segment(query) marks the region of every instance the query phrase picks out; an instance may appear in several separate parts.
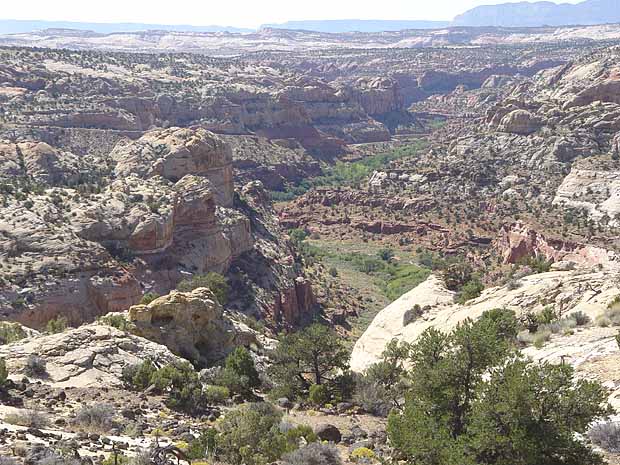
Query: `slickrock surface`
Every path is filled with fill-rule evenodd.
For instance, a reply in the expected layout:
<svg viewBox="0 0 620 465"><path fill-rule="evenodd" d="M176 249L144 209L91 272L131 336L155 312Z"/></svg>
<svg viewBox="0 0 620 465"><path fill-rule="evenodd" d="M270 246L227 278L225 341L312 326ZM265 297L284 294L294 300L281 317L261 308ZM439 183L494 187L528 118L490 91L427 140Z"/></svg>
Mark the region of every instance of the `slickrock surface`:
<svg viewBox="0 0 620 465"><path fill-rule="evenodd" d="M521 278L517 289L511 289L507 286L486 289L480 297L462 305L453 303L453 293L447 290L437 277L433 276L391 304L379 313L363 335L356 343L351 356L351 368L356 371L362 371L378 361L387 343L394 338L402 341L413 342L425 330L431 327L447 332L455 328L458 323L468 318L476 319L485 311L497 308L505 308L512 309L519 315L528 311L539 312L547 305L552 305L564 315L577 311L582 311L593 319L604 311L609 303L620 293L620 287L614 279L615 272L582 269L573 271L558 271L532 275ZM407 325L406 313L416 304L420 305L424 312L422 316Z"/></svg>
<svg viewBox="0 0 620 465"><path fill-rule="evenodd" d="M122 387L121 379L122 369L126 366L150 359L159 364L179 362L181 359L172 354L166 347L137 336L131 335L110 326L99 324L89 324L57 334L35 336L8 345L0 346L0 357L4 358L13 377L17 380L25 375L20 375L30 355L39 356L46 361L46 374L37 379L54 387Z"/></svg>

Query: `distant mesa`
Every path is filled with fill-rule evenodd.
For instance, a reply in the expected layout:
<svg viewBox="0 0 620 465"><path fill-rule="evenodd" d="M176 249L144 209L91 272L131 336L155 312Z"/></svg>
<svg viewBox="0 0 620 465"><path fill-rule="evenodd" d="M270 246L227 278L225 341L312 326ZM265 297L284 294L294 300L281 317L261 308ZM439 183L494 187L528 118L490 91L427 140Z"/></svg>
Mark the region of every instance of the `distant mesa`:
<svg viewBox="0 0 620 465"><path fill-rule="evenodd" d="M297 30L331 33L362 32L371 33L389 31L396 31L412 29L433 29L442 28L448 26L450 22L444 21L426 21L422 20L416 21L388 20L310 20L306 21L291 21L279 24L267 24L262 26L262 28Z"/></svg>
<svg viewBox="0 0 620 465"><path fill-rule="evenodd" d="M101 34L106 34L128 32L135 32L151 30L166 31L191 32L222 32L241 33L252 32L251 29L212 25L203 26L181 25L169 25L138 23L101 23L58 21L20 20L0 20L0 34L12 34L27 33L36 31L69 29L73 30L88 31Z"/></svg>
<svg viewBox="0 0 620 465"><path fill-rule="evenodd" d="M566 3L558 4L549 1L533 2L505 3L497 5L489 5L476 7L456 17L450 26L465 26L528 27L551 26L608 24L620 22L620 0L587 0L577 4L570 4Z"/></svg>

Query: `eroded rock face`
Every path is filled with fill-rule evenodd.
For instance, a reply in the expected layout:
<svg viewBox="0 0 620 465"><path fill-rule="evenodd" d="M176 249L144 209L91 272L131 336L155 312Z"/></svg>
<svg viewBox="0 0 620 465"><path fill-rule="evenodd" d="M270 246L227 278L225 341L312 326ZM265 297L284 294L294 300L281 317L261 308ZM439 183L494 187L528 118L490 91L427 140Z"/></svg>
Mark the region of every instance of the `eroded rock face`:
<svg viewBox="0 0 620 465"><path fill-rule="evenodd" d="M380 359L381 354L390 341L395 338L400 341L413 342L427 329L431 327L446 332L451 331L460 322L468 318L476 319L486 311L497 308L513 309L517 315L530 311L541 312L545 305L552 305L563 315L578 311L582 311L593 319L604 312L608 305L620 292L617 282L612 278L617 274L613 271L587 269L589 270L559 271L531 275L521 278L516 288L503 286L486 289L479 298L473 300L464 305L453 303L454 293L446 289L443 283L436 276L431 276L424 282L392 303L378 314L365 332L356 343L351 356L351 368L355 371L361 372ZM423 309L423 315L412 321L405 316L417 304Z"/></svg>
<svg viewBox="0 0 620 465"><path fill-rule="evenodd" d="M187 293L174 291L167 295L156 299L147 305L137 305L130 308L129 313L129 320L136 326L135 333L150 340L155 341L166 346L173 352L191 360L203 362L221 359L233 348L236 335L235 328L225 316L222 308L211 291L206 288L199 288Z"/></svg>
<svg viewBox="0 0 620 465"><path fill-rule="evenodd" d="M150 359L160 366L170 363L181 362L181 359L172 354L166 347L106 325L90 324L56 334L33 336L9 345L0 346L0 356L6 360L9 370L18 379L22 377L21 373L30 355L36 355L46 360L47 374L41 381L51 384L56 387L99 387L103 386L122 387L121 373L124 367Z"/></svg>
<svg viewBox="0 0 620 465"><path fill-rule="evenodd" d="M155 130L148 133L135 142L121 143L112 151L111 156L117 163L115 170L116 176L123 177L133 173L143 177L161 176L166 179L176 182L186 175L190 174L207 178L212 184L219 205L227 207L232 205L233 190L232 177L232 152L230 146L214 134L203 129L170 128L163 130Z"/></svg>
<svg viewBox="0 0 620 465"><path fill-rule="evenodd" d="M585 106L598 101L620 104L620 79L614 78L616 79L609 79L599 83L597 83L583 90L571 99L565 103L564 108L569 109L574 107Z"/></svg>
<svg viewBox="0 0 620 465"><path fill-rule="evenodd" d="M315 312L310 284L296 284L298 275L287 243L270 204L269 198L260 182L248 184L237 201L233 201L230 148L218 138L203 130L173 130L150 133L136 143L120 144L115 151L119 175L93 192L87 192L62 186L32 195L27 199L11 198L0 210L0 260L4 281L0 282L0 316L37 328L43 327L48 320L64 314L74 326L112 311L124 311L138 302L145 291L165 294L190 275L212 272L227 274L233 262L238 262L246 271L240 284L252 288L252 295L258 295L250 310L258 319L265 318L271 323L293 325L305 314ZM237 307L240 312L248 311L247 298L240 295ZM152 166L159 163L168 178L151 171ZM182 174L194 170L198 174Z"/></svg>
<svg viewBox="0 0 620 465"><path fill-rule="evenodd" d="M538 257L558 263L563 262L564 266L591 267L599 265L608 269L617 269L620 265L620 258L614 252L595 246L548 238L522 223L516 223L508 225L504 225L501 230L493 245L503 259L505 264L514 264L529 257Z"/></svg>

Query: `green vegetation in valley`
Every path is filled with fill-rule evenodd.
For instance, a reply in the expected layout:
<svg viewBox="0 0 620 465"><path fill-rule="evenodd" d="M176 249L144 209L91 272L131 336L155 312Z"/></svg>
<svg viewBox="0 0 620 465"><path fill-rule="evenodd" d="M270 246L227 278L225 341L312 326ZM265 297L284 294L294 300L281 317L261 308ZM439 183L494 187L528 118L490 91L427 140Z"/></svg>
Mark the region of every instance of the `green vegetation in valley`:
<svg viewBox="0 0 620 465"><path fill-rule="evenodd" d="M403 146L397 147L386 153L368 156L359 160L351 162L339 161L332 165L324 165L322 176L304 179L298 185L289 187L286 191L271 191L273 201L288 201L307 192L312 188L325 187L359 186L375 171L385 169L393 161L405 158L414 157L422 150L428 146L428 142L420 139Z"/></svg>

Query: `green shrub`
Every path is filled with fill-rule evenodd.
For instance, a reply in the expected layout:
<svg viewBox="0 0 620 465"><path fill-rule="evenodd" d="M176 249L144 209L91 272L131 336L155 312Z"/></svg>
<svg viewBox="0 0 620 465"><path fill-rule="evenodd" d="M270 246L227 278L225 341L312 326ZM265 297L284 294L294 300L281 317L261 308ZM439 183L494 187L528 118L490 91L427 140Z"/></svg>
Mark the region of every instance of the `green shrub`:
<svg viewBox="0 0 620 465"><path fill-rule="evenodd" d="M380 259L384 261L389 262L393 259L395 255L393 250L389 248L384 248L379 250L377 254Z"/></svg>
<svg viewBox="0 0 620 465"><path fill-rule="evenodd" d="M46 325L46 332L50 334L56 334L65 331L68 325L68 321L66 317L62 316L59 316L55 318L48 321Z"/></svg>
<svg viewBox="0 0 620 465"><path fill-rule="evenodd" d="M546 306L537 316L538 324L549 324L559 320L559 316L552 306Z"/></svg>
<svg viewBox="0 0 620 465"><path fill-rule="evenodd" d="M144 362L132 365L128 365L123 369L122 378L126 385L135 389L143 390L147 388L151 385L151 380L157 369L151 360L147 359Z"/></svg>
<svg viewBox="0 0 620 465"><path fill-rule="evenodd" d="M152 292L147 292L149 293L145 293L141 299L140 304L145 305L147 305L156 299L160 297L159 294Z"/></svg>
<svg viewBox="0 0 620 465"><path fill-rule="evenodd" d="M532 363L515 349L512 334L506 334L496 317L476 321L466 320L448 334L432 328L422 333L410 348L406 376L409 383L404 396L404 406L390 413L387 429L389 442L400 460L418 465L485 464L537 464L571 463L585 465L601 465L601 458L582 438L592 423L607 416L612 411L607 402L609 393L599 382L575 377L573 368L568 364L554 365L543 362Z"/></svg>
<svg viewBox="0 0 620 465"><path fill-rule="evenodd" d="M307 442L305 443L310 443L318 441L318 438L311 427L307 425L299 425L289 429L285 433L288 444L294 445L298 444L300 439L302 438Z"/></svg>
<svg viewBox="0 0 620 465"><path fill-rule="evenodd" d="M0 358L0 388L2 388L5 384L8 378L8 371L7 369L5 360L2 358Z"/></svg>
<svg viewBox="0 0 620 465"><path fill-rule="evenodd" d="M216 440L217 436L217 430L213 428L208 428L201 433L199 437L191 441L186 452L187 457L191 460L196 460L210 458L215 454L217 446Z"/></svg>
<svg viewBox="0 0 620 465"><path fill-rule="evenodd" d="M308 401L312 404L316 406L324 406L330 399L330 395L327 386L314 384L315 385L310 386L309 390Z"/></svg>
<svg viewBox="0 0 620 465"><path fill-rule="evenodd" d="M287 449L288 445L285 434L281 433L279 427L283 414L268 402L245 404L227 413L219 425L219 433L216 439L218 454L223 461L235 465L264 465L278 460Z"/></svg>
<svg viewBox="0 0 620 465"><path fill-rule="evenodd" d="M190 292L198 288L204 287L211 290L221 305L224 305L228 303L228 298L230 290L230 287L225 277L218 273L210 272L205 275L198 275L194 276L190 279L181 281L177 286L177 290L184 292Z"/></svg>
<svg viewBox="0 0 620 465"><path fill-rule="evenodd" d="M225 368L231 370L237 374L237 375L247 377L249 388L258 388L261 384L257 370L256 370L254 361L249 351L244 347L240 346L227 356L225 363Z"/></svg>
<svg viewBox="0 0 620 465"><path fill-rule="evenodd" d="M462 287L457 295L456 300L458 303L463 304L470 300L474 299L480 296L483 290L484 290L484 286L480 280L476 278L474 278L469 281Z"/></svg>
<svg viewBox="0 0 620 465"><path fill-rule="evenodd" d="M107 314L109 315L102 316L97 319L98 323L105 325L110 326L125 332L131 332L135 327L124 315L120 314Z"/></svg>
<svg viewBox="0 0 620 465"><path fill-rule="evenodd" d="M0 322L0 345L12 343L27 337L27 335L23 328L19 323L13 322Z"/></svg>
<svg viewBox="0 0 620 465"><path fill-rule="evenodd" d="M225 402L230 396L230 392L228 388L221 386L208 385L204 389L203 393L206 401L210 404L221 404Z"/></svg>
<svg viewBox="0 0 620 465"><path fill-rule="evenodd" d="M249 379L247 376L240 375L232 369L228 368L223 368L217 375L214 380L214 384L228 389L231 394L238 394L244 397L249 397L252 392Z"/></svg>

